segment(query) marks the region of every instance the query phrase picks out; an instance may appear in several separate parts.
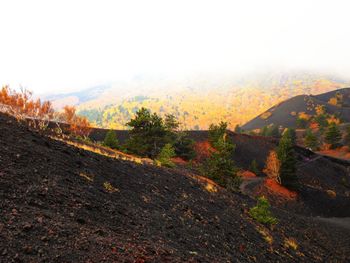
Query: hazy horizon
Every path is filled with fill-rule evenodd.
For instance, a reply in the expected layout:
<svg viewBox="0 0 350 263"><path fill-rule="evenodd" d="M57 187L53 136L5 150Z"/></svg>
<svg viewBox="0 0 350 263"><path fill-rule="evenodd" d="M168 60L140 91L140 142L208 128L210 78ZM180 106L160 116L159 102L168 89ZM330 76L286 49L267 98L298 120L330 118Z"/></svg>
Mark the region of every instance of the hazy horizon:
<svg viewBox="0 0 350 263"><path fill-rule="evenodd" d="M156 79L164 77L176 80L183 78L194 78L199 75L215 78L241 75L268 70L273 71L293 71L297 70L335 75L348 79L350 75L350 30L348 26L347 15L350 5L347 1L269 1L130 1L126 2L106 1L62 1L54 3L46 1L14 1L0 3L0 32L3 37L0 46L0 85L9 84L16 89L20 84L38 94L76 91L102 84L133 80L136 76L151 76Z"/></svg>

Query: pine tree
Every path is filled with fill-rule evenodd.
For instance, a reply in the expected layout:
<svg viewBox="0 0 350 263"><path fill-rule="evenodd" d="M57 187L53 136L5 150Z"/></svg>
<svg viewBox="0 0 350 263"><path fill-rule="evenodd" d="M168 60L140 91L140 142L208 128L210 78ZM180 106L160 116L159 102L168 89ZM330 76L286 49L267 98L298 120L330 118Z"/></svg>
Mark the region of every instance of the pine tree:
<svg viewBox="0 0 350 263"><path fill-rule="evenodd" d="M313 150L317 150L318 146L318 142L317 138L312 132L309 128L306 132L305 139L304 138L304 143L307 148L311 148Z"/></svg>
<svg viewBox="0 0 350 263"><path fill-rule="evenodd" d="M196 152L194 149L194 145L195 143L193 139L189 138L188 134L184 132L178 132L177 135L174 145L176 156L180 157L185 160L190 160L196 157Z"/></svg>
<svg viewBox="0 0 350 263"><path fill-rule="evenodd" d="M168 143L164 145L164 146L157 157L157 161L159 161L160 162L162 166L170 167L174 167L175 165L171 160L175 155L175 151L172 145Z"/></svg>
<svg viewBox="0 0 350 263"><path fill-rule="evenodd" d="M130 133L130 137L126 144L126 148L133 153L137 154L141 156L147 156L153 158L158 155L160 151L167 141L167 131L163 119L156 114L157 113L152 114L148 109L142 108L138 111L137 110L135 117L129 121L126 125L131 127Z"/></svg>
<svg viewBox="0 0 350 263"><path fill-rule="evenodd" d="M215 181L221 185L233 190L239 186L240 181L237 175L237 169L233 162L232 157L235 147L227 135L226 130L228 123L222 122L218 125L210 125L209 134L209 140L214 150L212 151L210 156L202 166L202 172L207 176Z"/></svg>
<svg viewBox="0 0 350 263"><path fill-rule="evenodd" d="M296 132L294 128L289 128L284 132L288 132L291 139L293 145L297 144L296 143Z"/></svg>
<svg viewBox="0 0 350 263"><path fill-rule="evenodd" d="M106 135L103 142L103 146L106 146L113 149L118 149L119 145L116 135L115 131L111 130L109 130Z"/></svg>
<svg viewBox="0 0 350 263"><path fill-rule="evenodd" d="M278 146L277 151L277 155L279 160L281 164L280 169L280 180L282 185L292 189L297 187L298 186L298 182L296 172L296 161L295 154L291 138L289 133L285 133L281 139Z"/></svg>
<svg viewBox="0 0 350 263"><path fill-rule="evenodd" d="M320 114L316 116L315 117L314 119L315 121L319 126L320 131L321 130L325 129L328 125L327 116L324 114Z"/></svg>
<svg viewBox="0 0 350 263"><path fill-rule="evenodd" d="M278 221L273 215L270 209L270 204L267 199L263 196L261 197L259 197L257 201L257 205L251 208L249 211L250 216L259 222L264 224L268 224L273 225L271 224L276 224Z"/></svg>
<svg viewBox="0 0 350 263"><path fill-rule="evenodd" d="M226 122L220 122L218 125L212 124L209 126L208 138L209 136L209 141L214 148L217 148L220 144L221 142L225 141L227 126L228 126Z"/></svg>
<svg viewBox="0 0 350 263"><path fill-rule="evenodd" d="M339 143L341 139L342 136L340 131L336 124L335 123L331 123L325 135L325 139L326 143L330 144L331 146L331 148L335 148Z"/></svg>

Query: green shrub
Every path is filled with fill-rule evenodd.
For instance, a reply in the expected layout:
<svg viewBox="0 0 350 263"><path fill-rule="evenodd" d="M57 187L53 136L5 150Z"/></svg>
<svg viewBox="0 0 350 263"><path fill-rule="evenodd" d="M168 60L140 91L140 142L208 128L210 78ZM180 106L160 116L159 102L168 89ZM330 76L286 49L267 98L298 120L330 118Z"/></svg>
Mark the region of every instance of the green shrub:
<svg viewBox="0 0 350 263"><path fill-rule="evenodd" d="M264 224L275 224L278 222L277 220L272 214L270 210L270 205L267 199L263 196L261 197L259 197L257 201L257 205L251 208L249 212L250 216L257 221Z"/></svg>
<svg viewBox="0 0 350 263"><path fill-rule="evenodd" d="M113 149L118 149L119 145L116 135L115 131L111 130L109 130L106 135L105 137L102 145Z"/></svg>
<svg viewBox="0 0 350 263"><path fill-rule="evenodd" d="M165 145L161 150L161 151L158 156L156 160L163 166L170 167L174 167L175 165L171 160L171 158L175 156L175 151L172 145L170 144L165 144Z"/></svg>

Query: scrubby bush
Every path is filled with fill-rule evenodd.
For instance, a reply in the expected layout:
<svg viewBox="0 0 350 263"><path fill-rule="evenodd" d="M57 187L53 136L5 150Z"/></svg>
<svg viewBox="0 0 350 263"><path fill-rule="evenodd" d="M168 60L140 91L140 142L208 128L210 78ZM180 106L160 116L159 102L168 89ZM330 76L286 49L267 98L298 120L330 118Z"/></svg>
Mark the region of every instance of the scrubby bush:
<svg viewBox="0 0 350 263"><path fill-rule="evenodd" d="M114 149L118 149L119 147L119 145L115 131L111 130L109 130L106 135L102 144L104 146Z"/></svg>
<svg viewBox="0 0 350 263"><path fill-rule="evenodd" d="M250 216L257 221L263 224L275 224L278 222L277 220L272 214L270 210L270 205L267 199L263 196L261 197L259 197L257 201L257 205L251 208L249 212Z"/></svg>
<svg viewBox="0 0 350 263"><path fill-rule="evenodd" d="M176 165L172 162L171 157L172 159L175 155L175 151L172 145L168 143L167 145L166 143L164 147L163 147L156 160L163 166L169 167L173 167Z"/></svg>

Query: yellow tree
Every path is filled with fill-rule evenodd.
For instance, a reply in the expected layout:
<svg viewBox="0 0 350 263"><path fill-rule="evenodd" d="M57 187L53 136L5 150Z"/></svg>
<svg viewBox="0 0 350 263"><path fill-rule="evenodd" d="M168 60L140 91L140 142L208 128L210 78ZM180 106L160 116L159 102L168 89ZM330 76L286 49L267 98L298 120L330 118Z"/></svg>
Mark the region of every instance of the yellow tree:
<svg viewBox="0 0 350 263"><path fill-rule="evenodd" d="M266 161L265 167L263 171L268 177L275 180L280 184L281 184L280 173L280 168L281 164L278 158L276 151L272 150L269 154Z"/></svg>

